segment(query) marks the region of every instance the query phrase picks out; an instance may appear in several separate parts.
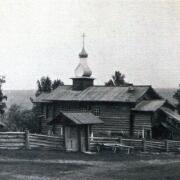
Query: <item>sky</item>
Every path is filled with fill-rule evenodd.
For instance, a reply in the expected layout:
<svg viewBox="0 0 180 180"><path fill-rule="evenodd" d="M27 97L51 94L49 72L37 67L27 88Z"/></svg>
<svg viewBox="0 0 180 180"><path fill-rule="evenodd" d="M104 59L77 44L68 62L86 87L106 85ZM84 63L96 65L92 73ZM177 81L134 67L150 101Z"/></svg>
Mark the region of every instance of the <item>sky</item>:
<svg viewBox="0 0 180 180"><path fill-rule="evenodd" d="M44 76L48 76L52 79L61 79L66 84L71 84L70 78L74 76L74 70L79 62L78 55L82 47L82 33L86 33L85 46L88 55L88 63L96 79L95 84L100 85L107 81L116 69L126 75L126 81L140 85L151 85L156 88L162 87L166 88L177 87L180 82L180 0L111 0L28 0L0 0L0 75L6 75L6 82L3 86L3 89L35 89L37 80Z"/></svg>

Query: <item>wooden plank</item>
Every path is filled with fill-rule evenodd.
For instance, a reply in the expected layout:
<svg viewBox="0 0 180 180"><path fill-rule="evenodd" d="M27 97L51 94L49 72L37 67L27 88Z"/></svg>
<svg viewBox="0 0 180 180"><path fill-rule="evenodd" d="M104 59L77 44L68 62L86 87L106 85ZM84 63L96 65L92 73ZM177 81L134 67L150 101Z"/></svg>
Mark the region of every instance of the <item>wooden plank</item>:
<svg viewBox="0 0 180 180"><path fill-rule="evenodd" d="M57 136L50 136L39 134L30 134L32 133L28 134L31 136L42 137L55 139L59 139L61 137Z"/></svg>
<svg viewBox="0 0 180 180"><path fill-rule="evenodd" d="M3 138L8 138L6 139L15 138L24 138L26 136L22 135L11 135L13 134L9 135L5 134L4 135L0 135L0 139Z"/></svg>
<svg viewBox="0 0 180 180"><path fill-rule="evenodd" d="M0 132L0 135L21 135L25 134L25 132Z"/></svg>
<svg viewBox="0 0 180 180"><path fill-rule="evenodd" d="M25 140L23 139L16 139L12 138L14 139L0 139L0 144L3 143L25 143Z"/></svg>

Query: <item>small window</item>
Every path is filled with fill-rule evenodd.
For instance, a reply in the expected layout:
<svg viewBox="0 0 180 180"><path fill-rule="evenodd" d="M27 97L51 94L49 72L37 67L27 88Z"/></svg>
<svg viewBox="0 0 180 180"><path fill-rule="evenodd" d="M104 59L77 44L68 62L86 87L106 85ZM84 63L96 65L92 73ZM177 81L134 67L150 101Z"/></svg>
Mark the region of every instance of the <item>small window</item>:
<svg viewBox="0 0 180 180"><path fill-rule="evenodd" d="M94 115L96 116L100 116L100 107L95 107L93 110Z"/></svg>

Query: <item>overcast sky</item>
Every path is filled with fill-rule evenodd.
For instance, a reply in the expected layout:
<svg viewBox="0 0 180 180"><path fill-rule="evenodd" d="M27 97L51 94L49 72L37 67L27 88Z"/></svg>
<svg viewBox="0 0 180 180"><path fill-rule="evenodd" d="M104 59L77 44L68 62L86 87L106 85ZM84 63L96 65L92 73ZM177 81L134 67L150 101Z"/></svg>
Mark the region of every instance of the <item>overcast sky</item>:
<svg viewBox="0 0 180 180"><path fill-rule="evenodd" d="M87 36L85 42L86 50L89 55L88 63L96 79L95 84L102 84L109 79L115 70L119 70L126 75L126 80L135 84L150 84L154 87L177 87L180 82L180 0L138 0L134 1L126 0L58 0L0 0L0 74L5 75L7 81L3 88L6 89L36 89L36 80L43 76L50 76L52 79L59 78L67 84L72 84L69 78L74 76L74 70L79 61L78 54L82 47L82 40L81 36L84 31Z"/></svg>

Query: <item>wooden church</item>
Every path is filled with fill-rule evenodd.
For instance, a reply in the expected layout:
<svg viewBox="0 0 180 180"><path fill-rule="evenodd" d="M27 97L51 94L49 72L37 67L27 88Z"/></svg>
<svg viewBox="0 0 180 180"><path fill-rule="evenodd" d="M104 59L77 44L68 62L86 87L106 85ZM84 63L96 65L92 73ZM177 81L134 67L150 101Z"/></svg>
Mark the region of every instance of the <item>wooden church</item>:
<svg viewBox="0 0 180 180"><path fill-rule="evenodd" d="M41 129L42 134L51 134L60 136L64 136L66 150L75 151L87 151L89 138L93 134L94 136L98 135L120 136L136 138L152 138L161 139L165 138L172 139L177 138L180 133L180 117L176 112L175 106L164 99L149 85L129 85L116 87L98 86L94 85L94 78L90 76L93 74L87 63L88 56L83 43L83 48L79 55L80 62L75 70L75 76L72 80L72 85L66 85L60 86L51 92L49 93L43 93L33 100L34 104L40 107Z"/></svg>

